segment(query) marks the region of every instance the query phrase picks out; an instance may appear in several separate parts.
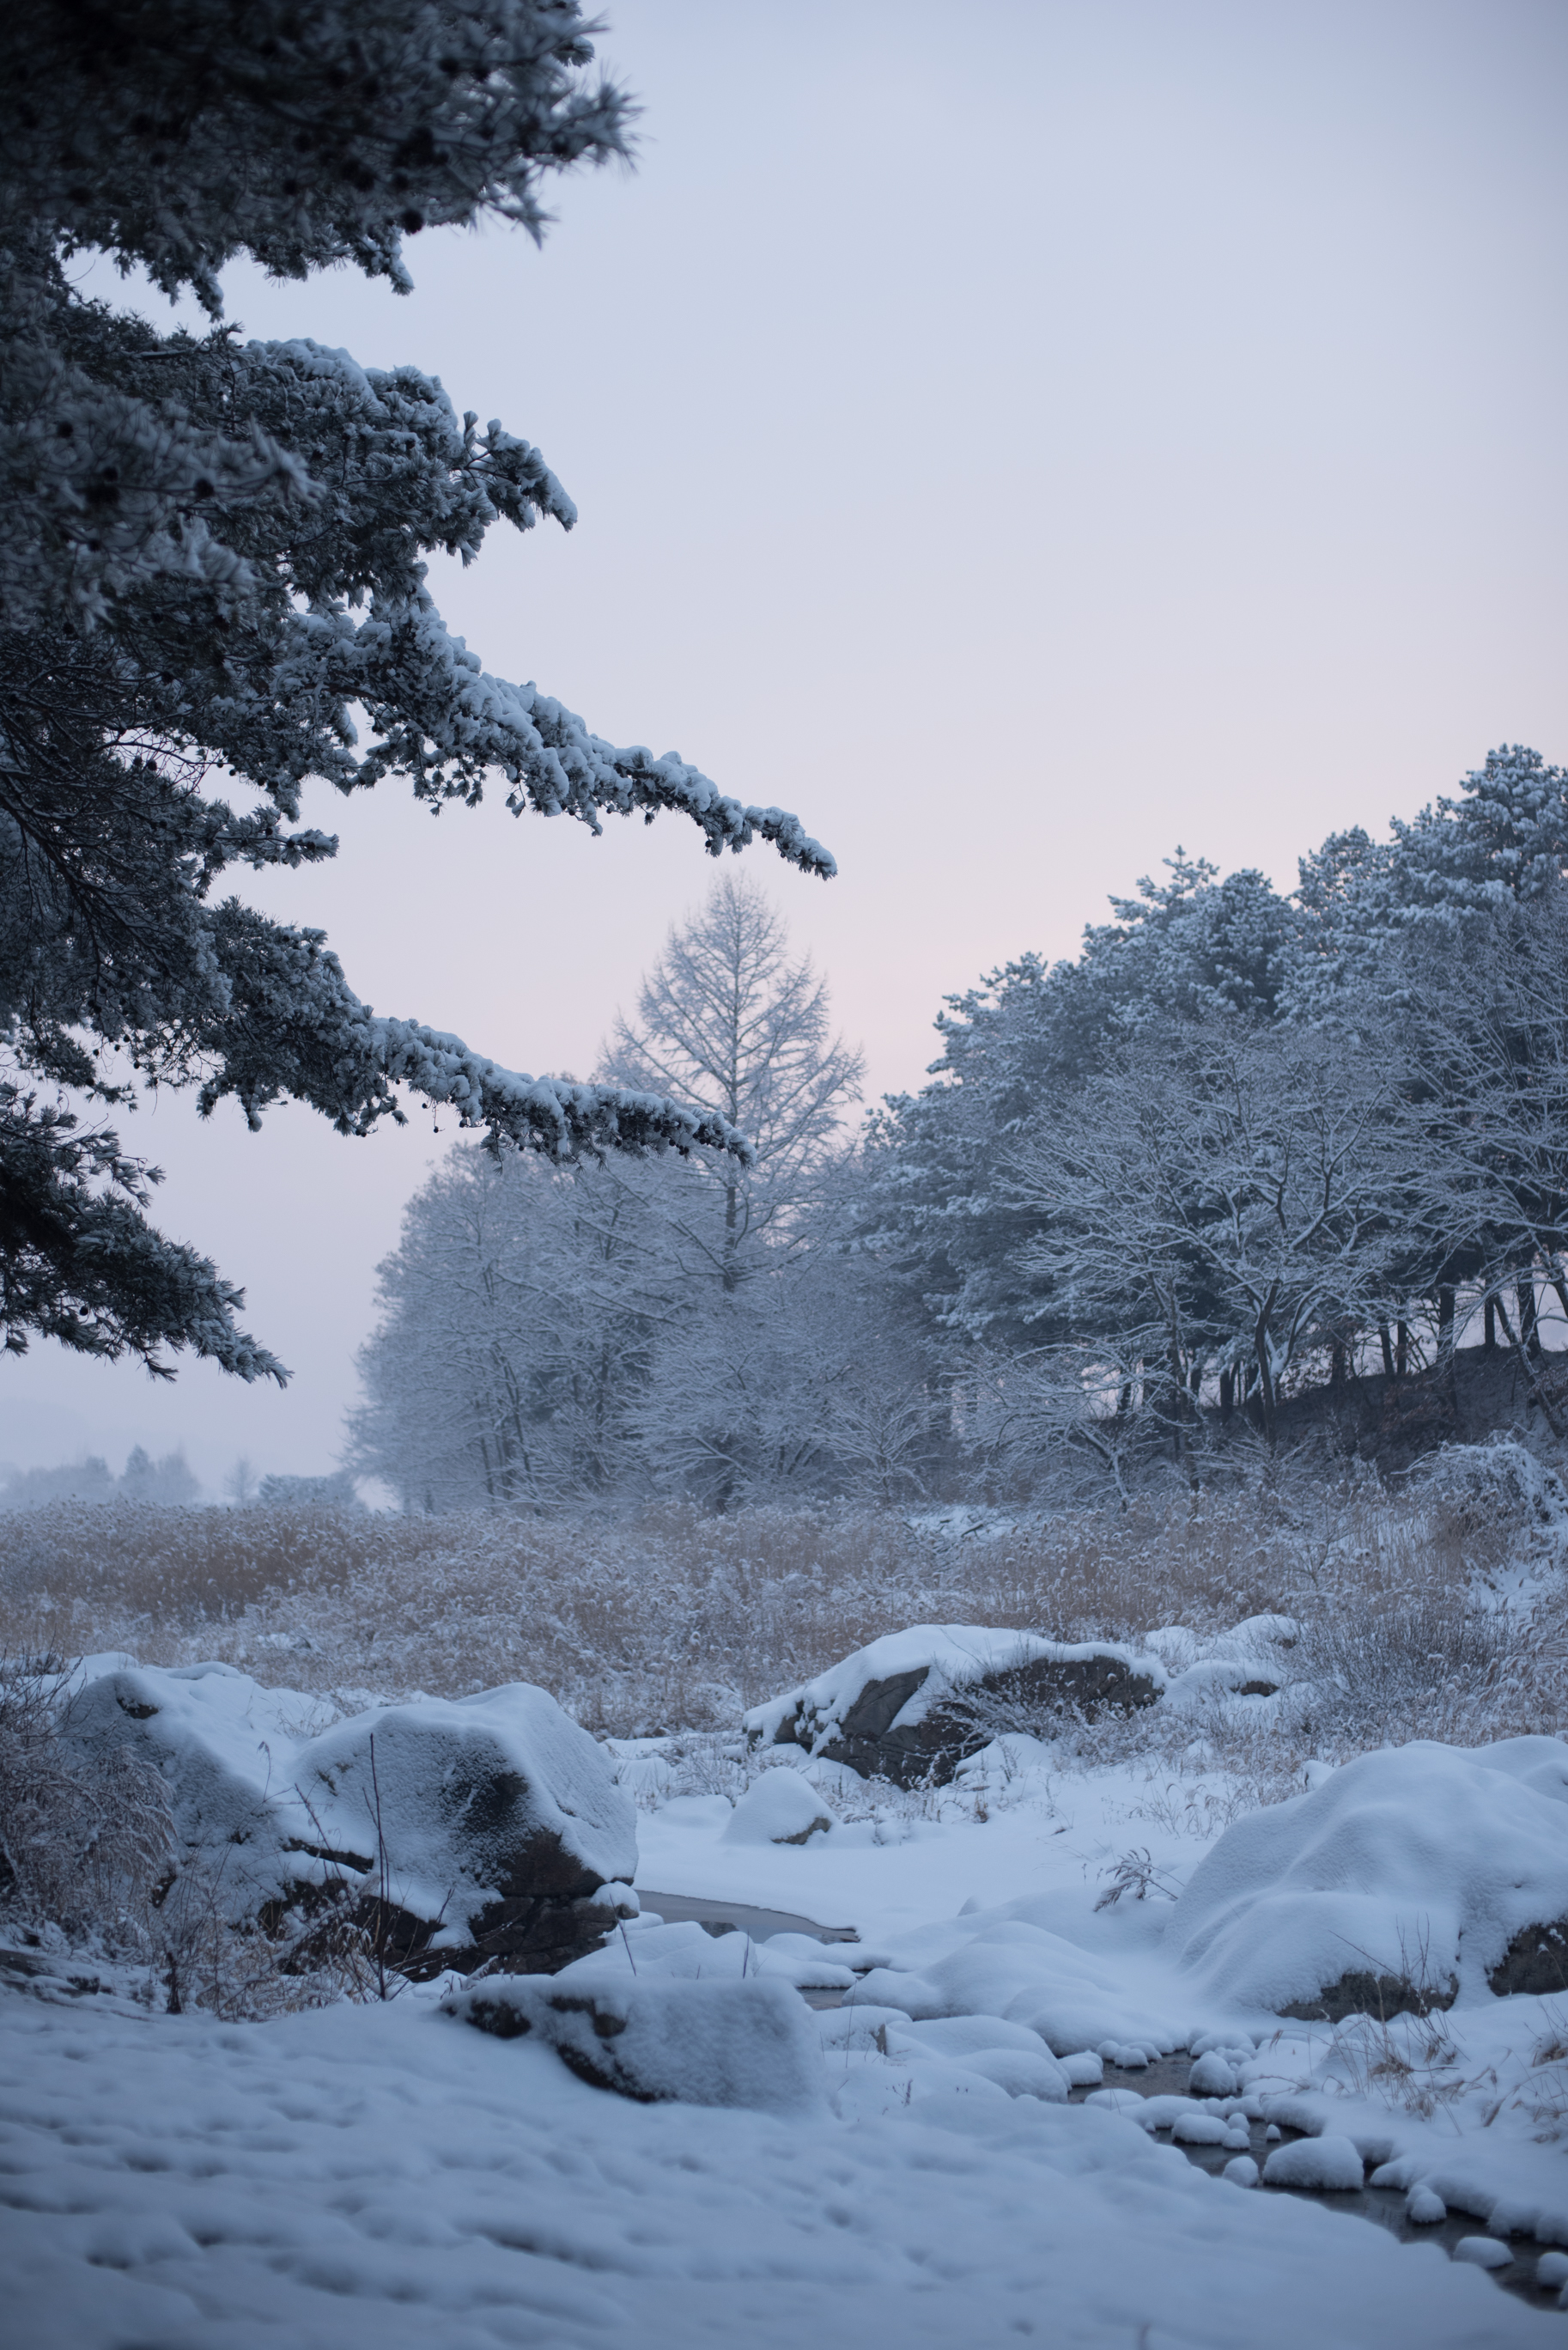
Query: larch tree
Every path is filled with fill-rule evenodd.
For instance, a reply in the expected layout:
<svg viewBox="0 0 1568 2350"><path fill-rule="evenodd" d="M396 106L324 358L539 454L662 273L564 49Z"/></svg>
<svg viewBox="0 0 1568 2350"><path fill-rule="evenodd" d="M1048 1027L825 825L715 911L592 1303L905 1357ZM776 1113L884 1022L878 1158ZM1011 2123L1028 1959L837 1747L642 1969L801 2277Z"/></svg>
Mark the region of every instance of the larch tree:
<svg viewBox="0 0 1568 2350"><path fill-rule="evenodd" d="M295 867L333 855L335 839L299 824L302 785L316 778L347 794L399 775L431 806L474 801L498 777L514 813L687 816L713 855L767 838L794 867L826 877L833 861L786 812L737 803L678 756L615 747L538 688L495 678L444 627L426 583L428 554L475 557L493 524L574 525L576 509L537 451L496 422L457 413L438 381L413 369L371 370L308 341L244 342L221 324L220 270L242 254L282 279L347 263L407 289L403 242L426 226L501 218L540 235L549 175L628 153L629 100L598 77L577 0L42 0L6 16L0 41L0 1328L14 1353L35 1333L167 1373L164 1349L191 1347L245 1378L286 1374L235 1320L242 1295L206 1259L158 1232L146 1215L154 1171L124 1152L102 1115L132 1104L140 1080L195 1087L203 1113L232 1095L253 1124L281 1097L309 1102L346 1134L367 1135L410 1090L503 1143L566 1160L606 1149L749 1151L732 1119L659 1091L521 1077L421 1019L379 1014L357 997L320 932L271 920L217 891L234 868ZM93 250L201 299L212 331L166 334L77 292L66 265Z"/></svg>
<svg viewBox="0 0 1568 2350"><path fill-rule="evenodd" d="M742 1129L753 1142L754 1166L745 1170L732 1158L702 1164L723 1198L722 1235L712 1243L713 1262L724 1290L732 1293L742 1279L750 1248L767 1235L778 1242L829 1154L863 1080L864 1059L832 1033L828 992L807 957L791 959L786 926L760 886L745 877L727 873L716 881L705 904L676 928L640 986L635 1020L618 1014L600 1074L628 1087L691 1101L725 1127Z"/></svg>
<svg viewBox="0 0 1568 2350"><path fill-rule="evenodd" d="M880 1326L864 1266L829 1256L838 1222L841 1129L860 1087L861 1060L834 1032L826 987L806 959L792 954L784 924L759 888L726 873L697 910L672 931L639 992L637 1021L618 1020L600 1080L679 1097L749 1137L753 1158L625 1158L567 1168L492 1159L479 1148L459 1147L409 1205L400 1248L380 1269L381 1324L359 1357L366 1400L355 1421L353 1465L391 1482L412 1506L580 1507L673 1492L712 1503L894 1472L894 1454L909 1440L882 1400L871 1360Z"/></svg>

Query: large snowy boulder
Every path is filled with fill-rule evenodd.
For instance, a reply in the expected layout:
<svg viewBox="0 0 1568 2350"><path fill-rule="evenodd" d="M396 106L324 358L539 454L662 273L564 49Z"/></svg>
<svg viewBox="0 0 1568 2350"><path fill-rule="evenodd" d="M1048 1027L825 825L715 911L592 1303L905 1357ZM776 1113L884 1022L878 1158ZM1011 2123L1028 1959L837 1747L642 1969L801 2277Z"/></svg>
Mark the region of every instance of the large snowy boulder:
<svg viewBox="0 0 1568 2350"><path fill-rule="evenodd" d="M514 1684L452 1701L429 1700L358 1715L307 1744L295 1757L294 1791L337 1851L360 1854L376 1875L407 1956L430 1947L463 1968L487 1958L546 1972L598 1944L621 1915L636 1911L628 1888L637 1866L635 1812L600 1747L544 1690Z"/></svg>
<svg viewBox="0 0 1568 2350"><path fill-rule="evenodd" d="M983 1627L929 1625L882 1637L809 1682L749 1711L744 1723L753 1743L797 1743L812 1754L901 1784L946 1783L961 1760L983 1748L1003 1730L1047 1727L1054 1718L1090 1718L1107 1710L1125 1711L1154 1702L1166 1684L1159 1662L1109 1643L1070 1646L1031 1634Z"/></svg>
<svg viewBox="0 0 1568 2350"><path fill-rule="evenodd" d="M826 2109L823 2049L809 2010L790 1985L779 1981L596 1980L559 1983L515 1975L487 1980L442 2002L442 2012L504 2041L532 2035L553 2049L580 2079L642 2103L670 2101L710 2106L738 2106L795 2116L814 2116Z"/></svg>
<svg viewBox="0 0 1568 2350"><path fill-rule="evenodd" d="M635 1912L636 1814L601 1748L543 1691L519 1683L463 1699L375 1709L321 1730L321 1701L262 1687L229 1667L137 1668L111 1659L72 1694L62 1732L87 1762L127 1748L161 1772L169 1794L182 1874L233 1923L277 1922L289 1911L348 1908L397 1964L469 1968L487 1958L546 1972L598 1946L618 1916Z"/></svg>
<svg viewBox="0 0 1568 2350"><path fill-rule="evenodd" d="M1360 1756L1308 1794L1237 1820L1194 1871L1166 1929L1165 1947L1210 1992L1227 2002L1310 2020L1334 2021L1354 2011L1389 2015L1501 1993L1568 1990L1568 1745L1538 1737L1464 1751L1426 1742Z"/></svg>

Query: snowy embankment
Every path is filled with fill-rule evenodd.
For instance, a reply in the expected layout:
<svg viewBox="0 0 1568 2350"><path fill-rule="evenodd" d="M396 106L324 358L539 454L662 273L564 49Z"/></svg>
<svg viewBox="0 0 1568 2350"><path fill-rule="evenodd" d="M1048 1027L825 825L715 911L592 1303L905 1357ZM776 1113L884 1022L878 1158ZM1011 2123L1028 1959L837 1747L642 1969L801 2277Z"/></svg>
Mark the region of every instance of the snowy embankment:
<svg viewBox="0 0 1568 2350"><path fill-rule="evenodd" d="M1012 1731L957 1760L944 1789L875 1788L801 1739L723 1763L736 1794L694 1793L674 1741L626 1742L609 1750L639 1814L640 1916L555 1974L401 1985L395 2000L240 2022L154 2012L156 1985L37 1951L31 1995L0 1990L0 2239L10 2320L30 2350L493 2350L496 2345L729 2344L852 2350L889 2340L953 2350L1014 2337L1096 2345L1488 2345L1537 2338L1546 2318L1474 2272L1510 2248L1553 2279L1568 2233L1568 2004L1528 1986L1562 1957L1554 1924L1568 1916L1568 1747L1548 1739L1372 1753L1225 1827L1224 1774L1140 1762L1069 1770L1053 1744ZM141 1676L108 1659L105 1692L140 1739L226 1761L235 1784L251 1783L245 1735L269 1749L268 1804L293 1801L277 1764L357 1755L358 1741L300 1700L223 1675ZM431 1708L431 1751L461 1762L474 1728L540 1782L526 1817L554 1822L552 1850L587 1832L547 1796L584 1762L550 1718L495 1692L482 1705ZM1333 2197L1369 2178L1398 2191L1414 2225L1466 2213L1476 2228L1459 2260L1333 2212ZM858 1933L847 1943L787 1931L761 1941L657 1918L659 1892L757 1906ZM820 1693L817 1744L840 1730L887 1656L865 1652ZM963 1641L911 1696L923 1720L960 1684ZM1208 1658L1226 1690L1277 1620ZM1040 1647L1023 1664L1076 1669L1111 1652ZM1330 2012L1370 1981L1390 2022ZM1176 2093L1139 2098L1128 2086L1159 2061ZM1173 1657L1158 1705L1204 1684ZM369 1818L362 1790L332 1772L349 1821ZM1194 2168L1181 2147L1211 2149L1226 2177Z"/></svg>
<svg viewBox="0 0 1568 2350"><path fill-rule="evenodd" d="M8 2322L32 2350L496 2350L496 2345L749 2345L749 2350L859 2350L888 2341L943 2349L1008 2340L1290 2350L1415 2342L1447 2350L1534 2341L1541 2322L1480 2275L1295 2199L1263 2198L1207 2178L1121 2116L1015 2095L971 2072L969 2090L849 2120L615 2098L573 2077L546 2045L467 2030L417 1991L385 2007L335 2009L252 2026L67 2010L8 1996L0 2006L4 2258Z"/></svg>

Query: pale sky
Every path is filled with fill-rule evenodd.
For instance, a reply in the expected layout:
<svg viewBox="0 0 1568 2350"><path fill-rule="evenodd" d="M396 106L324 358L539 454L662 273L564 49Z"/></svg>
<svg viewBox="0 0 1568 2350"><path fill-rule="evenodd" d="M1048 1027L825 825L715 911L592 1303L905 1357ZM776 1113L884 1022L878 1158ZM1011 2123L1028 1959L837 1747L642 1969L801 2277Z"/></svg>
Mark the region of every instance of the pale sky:
<svg viewBox="0 0 1568 2350"><path fill-rule="evenodd" d="M840 860L826 888L753 849L748 859L825 972L877 1094L920 1081L940 1000L1024 949L1071 952L1082 926L1177 846L1293 882L1295 856L1336 827L1407 815L1508 740L1568 763L1564 460L1568 13L1559 0L1247 1L607 0L601 54L644 102L639 168L561 182L544 252L504 231L414 239L410 299L347 274L282 286L238 267L224 280L231 318L440 374L455 401L537 442L581 509L577 530L493 535L480 565L434 580L446 615L499 674L537 681L614 741L677 749L739 797L792 807ZM168 1169L158 1220L247 1286L247 1323L296 1373L286 1394L185 1362L171 1388L41 1343L0 1371L0 1461L184 1447L212 1485L240 1452L264 1470L329 1469L400 1206L449 1140L429 1116L357 1143L291 1107L252 1138L231 1104L205 1126L168 1097L124 1124L126 1144ZM458 1033L514 1068L587 1074L615 1009L711 875L694 827L516 822L501 804L432 818L395 782L352 804L317 791L305 814L343 838L335 868L267 880L265 903L327 930L362 997Z"/></svg>

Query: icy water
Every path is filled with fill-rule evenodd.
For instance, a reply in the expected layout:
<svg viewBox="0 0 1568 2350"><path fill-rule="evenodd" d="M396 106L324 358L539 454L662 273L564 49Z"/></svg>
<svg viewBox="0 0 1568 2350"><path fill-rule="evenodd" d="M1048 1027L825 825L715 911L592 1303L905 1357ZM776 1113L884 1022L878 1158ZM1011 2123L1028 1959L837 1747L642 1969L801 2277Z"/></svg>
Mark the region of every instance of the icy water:
<svg viewBox="0 0 1568 2350"><path fill-rule="evenodd" d="M859 1941L857 1930L852 1927L826 1926L805 1917L772 1908L751 1907L726 1901L670 1894L639 1888L639 1897L643 1911L655 1913L668 1924L695 1920L715 1936L742 1929L756 1942L781 1932L804 1933L826 1943Z"/></svg>
<svg viewBox="0 0 1568 2350"><path fill-rule="evenodd" d="M1435 2225L1419 2226L1407 2220L1403 2190L1366 2187L1357 2192L1333 2192L1259 2185L1252 2192L1302 2196L1336 2213L1357 2217L1383 2227L1403 2242L1436 2242L1451 2254L1460 2239L1488 2233L1483 2220L1455 2211ZM1106 2064L1104 2085L1129 2090L1139 2096L1186 2095L1193 2059L1181 2052L1134 2071ZM1509 2247L1514 2255L1508 2266L1489 2271L1496 2282L1539 2307L1553 2307L1559 2286L1542 2289L1535 2282L1536 2264L1544 2248L1532 2239L1513 2239ZM1218 2177L1240 2149L1181 2144L1180 2151L1198 2168ZM1250 2123L1250 2152L1261 2169L1272 2147L1265 2122ZM1087 2087L1070 2092L1073 2103L1083 2103L1092 2092ZM1285 2140L1301 2137L1301 2132L1287 2128L1281 2133Z"/></svg>
<svg viewBox="0 0 1568 2350"><path fill-rule="evenodd" d="M693 1920L715 1936L743 1929L757 1942L781 1932L805 1933L826 1943L858 1941L856 1929L826 1925L794 1913L712 1899L639 1889L642 1907L670 1923ZM1358 2192L1323 2193L1310 2189L1259 2186L1253 2192L1303 2196L1335 2212L1383 2226L1403 2242L1438 2242L1450 2254L1461 2238L1488 2232L1474 2216L1451 2212L1444 2221L1422 2228L1407 2220L1402 2190L1365 2187ZM1104 2086L1124 2088L1140 2096L1188 2094L1192 2058L1184 2051L1135 2070L1106 2064ZM1498 2283L1539 2308L1554 2306L1558 2287L1540 2288L1535 2282L1536 2264L1542 2249L1533 2239L1513 2239L1510 2264L1488 2272ZM1240 2149L1181 2144L1180 2151L1198 2168L1218 2177ZM1261 2170L1271 2147L1264 2122L1249 2124L1251 2154ZM840 2005L841 1991L812 1991L803 1994L814 2008ZM1092 2092L1086 2087L1071 2091L1071 2102L1083 2103ZM1302 2135L1286 2128L1285 2138Z"/></svg>

